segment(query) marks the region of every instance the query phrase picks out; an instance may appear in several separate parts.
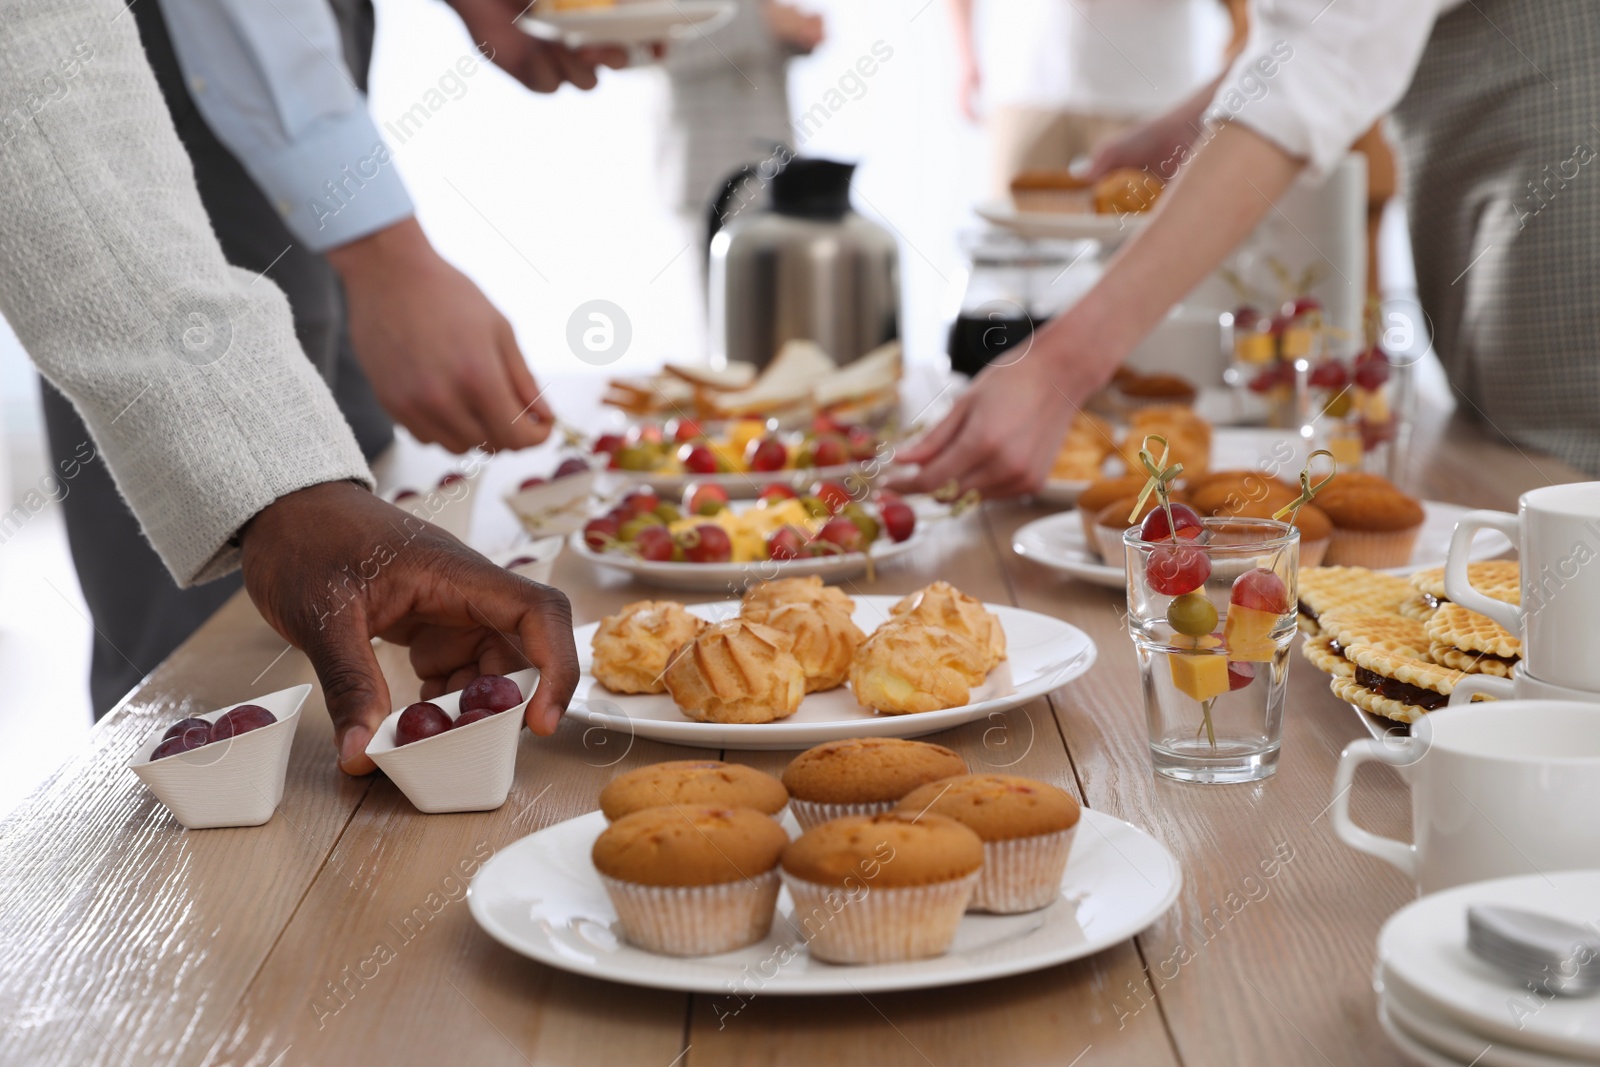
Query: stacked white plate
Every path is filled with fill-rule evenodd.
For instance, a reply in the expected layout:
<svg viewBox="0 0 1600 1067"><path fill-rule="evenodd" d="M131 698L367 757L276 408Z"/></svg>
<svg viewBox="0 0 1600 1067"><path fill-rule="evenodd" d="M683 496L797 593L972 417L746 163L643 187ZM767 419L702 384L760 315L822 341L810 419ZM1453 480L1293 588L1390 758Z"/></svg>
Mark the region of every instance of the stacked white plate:
<svg viewBox="0 0 1600 1067"><path fill-rule="evenodd" d="M1566 1067L1579 1064L1600 1064L1600 997L1555 997L1482 961L1467 950L1467 908L1474 904L1498 904L1552 916L1584 926L1600 923L1600 871L1571 871L1530 875L1471 884L1425 896L1393 915L1379 934L1376 979L1380 1025L1411 1062L1426 1067Z"/></svg>

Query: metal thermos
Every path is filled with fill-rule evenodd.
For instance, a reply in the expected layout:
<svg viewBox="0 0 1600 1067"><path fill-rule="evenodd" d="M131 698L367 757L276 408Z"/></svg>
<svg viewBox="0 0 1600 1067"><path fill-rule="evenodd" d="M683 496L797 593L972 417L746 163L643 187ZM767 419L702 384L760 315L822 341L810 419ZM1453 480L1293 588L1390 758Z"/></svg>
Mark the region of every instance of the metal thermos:
<svg viewBox="0 0 1600 1067"><path fill-rule="evenodd" d="M791 159L769 179L751 167L732 175L711 211L709 262L709 313L711 361L715 368L737 360L765 366L787 340L807 339L817 342L840 366L899 336L898 244L888 231L851 210L849 192L854 165L819 159ZM731 207L752 182L768 182L770 209L748 208L729 217Z"/></svg>

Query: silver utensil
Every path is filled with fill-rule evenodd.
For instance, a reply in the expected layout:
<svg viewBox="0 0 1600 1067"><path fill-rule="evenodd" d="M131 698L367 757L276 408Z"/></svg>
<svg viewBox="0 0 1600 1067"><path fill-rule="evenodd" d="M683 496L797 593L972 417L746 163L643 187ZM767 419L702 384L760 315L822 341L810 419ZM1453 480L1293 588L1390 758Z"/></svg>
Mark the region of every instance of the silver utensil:
<svg viewBox="0 0 1600 1067"><path fill-rule="evenodd" d="M1474 905L1468 908L1468 948L1476 957L1536 987L1557 995L1582 996L1600 992L1600 928L1582 926L1535 912L1495 905Z"/></svg>

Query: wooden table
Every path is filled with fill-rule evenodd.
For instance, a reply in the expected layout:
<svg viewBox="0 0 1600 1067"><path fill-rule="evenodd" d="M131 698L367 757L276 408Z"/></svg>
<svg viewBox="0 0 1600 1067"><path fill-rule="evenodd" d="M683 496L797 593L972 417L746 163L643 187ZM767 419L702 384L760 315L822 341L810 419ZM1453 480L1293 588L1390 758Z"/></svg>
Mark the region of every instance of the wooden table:
<svg viewBox="0 0 1600 1067"><path fill-rule="evenodd" d="M1091 633L1101 657L1089 675L1007 716L936 736L979 768L1000 768L1057 783L1093 807L1147 828L1180 858L1185 884L1176 906L1140 936L1087 960L1009 979L906 994L756 999L730 1018L707 997L612 985L551 970L502 948L474 925L464 901L464 875L520 836L594 809L599 787L620 770L702 752L565 726L549 741L523 734L512 796L497 812L423 816L384 778L348 779L334 768L329 720L316 693L301 716L282 806L265 827L184 832L123 765L155 724L312 679L306 660L263 625L246 599L231 601L94 732L92 742L0 827L0 1064L31 1064L629 1064L1097 1065L1400 1064L1376 1023L1370 974L1379 925L1413 893L1396 870L1341 846L1329 827L1330 782L1341 747L1365 731L1318 674L1294 657L1280 771L1265 783L1226 787L1181 785L1153 777L1121 594L1056 577L1010 553L1011 532L1040 510L993 504L976 517L939 528L929 548L854 590L902 594L940 576L979 598L1058 615ZM1579 477L1559 464L1488 442L1479 428L1455 426L1419 453L1409 483L1427 496L1504 509L1527 488ZM583 624L643 592L565 555L555 573ZM1355 817L1382 833L1407 835L1407 795L1396 777L1381 768L1362 778ZM397 701L417 690L403 657L385 649L385 664ZM777 771L784 753L730 753L726 757Z"/></svg>

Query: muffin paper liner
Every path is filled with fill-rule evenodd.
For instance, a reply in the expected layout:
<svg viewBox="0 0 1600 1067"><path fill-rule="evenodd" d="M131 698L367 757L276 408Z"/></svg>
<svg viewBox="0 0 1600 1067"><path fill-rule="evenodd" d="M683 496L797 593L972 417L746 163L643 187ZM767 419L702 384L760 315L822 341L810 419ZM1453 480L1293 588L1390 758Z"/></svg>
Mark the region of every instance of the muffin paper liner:
<svg viewBox="0 0 1600 1067"><path fill-rule="evenodd" d="M808 831L824 823L847 816L860 815L872 816L893 810L898 801L851 803L831 803L813 802L791 797L789 807L802 831Z"/></svg>
<svg viewBox="0 0 1600 1067"><path fill-rule="evenodd" d="M1326 538L1316 541L1302 541L1299 550L1299 567L1308 568L1322 565L1325 556L1330 542L1330 538Z"/></svg>
<svg viewBox="0 0 1600 1067"><path fill-rule="evenodd" d="M1323 561L1323 565L1357 566L1379 569L1404 566L1410 564L1421 526L1407 530L1381 532L1361 531L1335 528Z"/></svg>
<svg viewBox="0 0 1600 1067"><path fill-rule="evenodd" d="M772 924L780 882L776 868L752 879L704 886L680 887L651 886L600 876L618 916L624 938L632 944L651 952L680 957L712 955L732 951L766 938Z"/></svg>
<svg viewBox="0 0 1600 1067"><path fill-rule="evenodd" d="M947 951L979 879L978 870L958 879L924 886L877 888L868 883L854 889L816 884L783 874L783 880L794 901L793 925L808 944L809 953L814 959L837 964L873 964L935 957Z"/></svg>
<svg viewBox="0 0 1600 1067"><path fill-rule="evenodd" d="M1031 911L1050 905L1060 894L1062 877L1076 830L1075 825L1062 831L1020 838L984 842L984 861L968 910L1005 914Z"/></svg>

